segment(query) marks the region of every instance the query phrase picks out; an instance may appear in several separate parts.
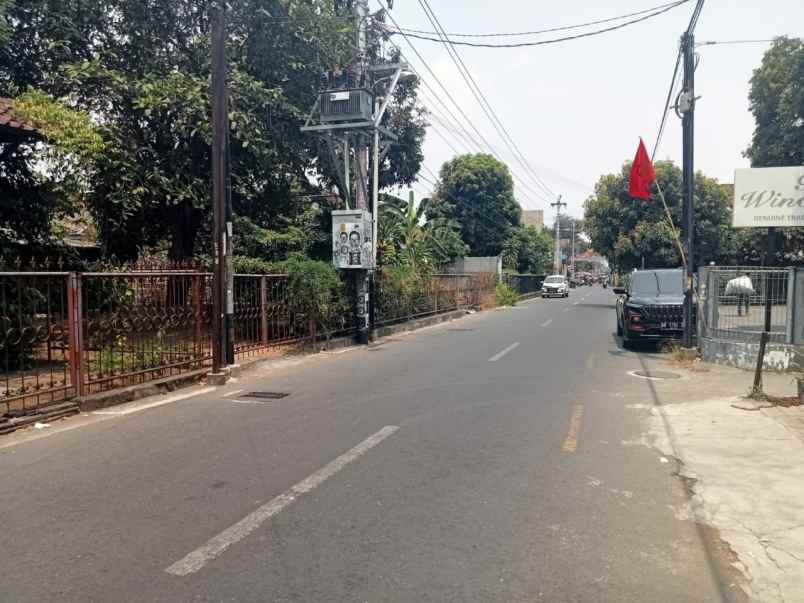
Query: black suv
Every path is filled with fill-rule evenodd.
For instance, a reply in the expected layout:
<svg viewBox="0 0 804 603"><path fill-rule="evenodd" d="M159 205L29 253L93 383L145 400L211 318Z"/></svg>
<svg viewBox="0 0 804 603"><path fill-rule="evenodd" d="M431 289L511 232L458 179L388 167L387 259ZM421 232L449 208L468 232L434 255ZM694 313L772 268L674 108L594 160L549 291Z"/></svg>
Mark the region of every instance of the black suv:
<svg viewBox="0 0 804 603"><path fill-rule="evenodd" d="M632 341L645 340L660 341L682 337L683 332L683 271L679 269L639 270L631 274L628 288L615 287L614 292L619 295L616 304L617 332L623 339L623 345L628 346Z"/></svg>

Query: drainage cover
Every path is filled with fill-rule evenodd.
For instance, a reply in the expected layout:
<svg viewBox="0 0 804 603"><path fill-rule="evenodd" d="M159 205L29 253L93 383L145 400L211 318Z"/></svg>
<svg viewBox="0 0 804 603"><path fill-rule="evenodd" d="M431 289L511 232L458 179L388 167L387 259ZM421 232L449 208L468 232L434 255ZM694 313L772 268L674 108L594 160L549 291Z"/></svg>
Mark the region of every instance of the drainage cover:
<svg viewBox="0 0 804 603"><path fill-rule="evenodd" d="M642 378L655 380L674 379L680 379L681 375L676 373L665 371L633 371L629 373L630 375Z"/></svg>
<svg viewBox="0 0 804 603"><path fill-rule="evenodd" d="M451 328L446 330L454 332L471 332L475 331L475 329L467 328Z"/></svg>
<svg viewBox="0 0 804 603"><path fill-rule="evenodd" d="M279 392L250 392L242 396L244 397L256 398L267 399L281 399L289 396L289 393Z"/></svg>

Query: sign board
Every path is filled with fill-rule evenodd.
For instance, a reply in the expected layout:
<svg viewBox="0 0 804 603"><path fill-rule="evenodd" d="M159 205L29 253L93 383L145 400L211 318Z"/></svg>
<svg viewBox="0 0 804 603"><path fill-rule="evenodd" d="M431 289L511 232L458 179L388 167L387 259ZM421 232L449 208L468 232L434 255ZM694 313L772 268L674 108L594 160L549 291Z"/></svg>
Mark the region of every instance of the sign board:
<svg viewBox="0 0 804 603"><path fill-rule="evenodd" d="M333 210L332 215L333 253L333 263L336 268L345 269L373 269L372 225L371 214L366 210Z"/></svg>
<svg viewBox="0 0 804 603"><path fill-rule="evenodd" d="M739 169L735 171L733 227L777 227L804 226L804 166L782 167Z"/></svg>

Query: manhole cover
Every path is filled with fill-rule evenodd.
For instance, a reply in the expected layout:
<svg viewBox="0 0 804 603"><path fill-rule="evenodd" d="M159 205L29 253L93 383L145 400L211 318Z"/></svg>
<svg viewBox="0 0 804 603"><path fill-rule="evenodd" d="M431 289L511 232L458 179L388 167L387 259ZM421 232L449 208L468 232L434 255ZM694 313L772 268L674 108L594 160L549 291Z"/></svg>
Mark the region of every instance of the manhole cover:
<svg viewBox="0 0 804 603"><path fill-rule="evenodd" d="M244 397L266 399L281 399L289 396L289 393L279 392L250 392L242 396Z"/></svg>
<svg viewBox="0 0 804 603"><path fill-rule="evenodd" d="M665 371L631 371L629 374L633 376L645 379L657 380L674 379L680 379L681 375L676 373Z"/></svg>

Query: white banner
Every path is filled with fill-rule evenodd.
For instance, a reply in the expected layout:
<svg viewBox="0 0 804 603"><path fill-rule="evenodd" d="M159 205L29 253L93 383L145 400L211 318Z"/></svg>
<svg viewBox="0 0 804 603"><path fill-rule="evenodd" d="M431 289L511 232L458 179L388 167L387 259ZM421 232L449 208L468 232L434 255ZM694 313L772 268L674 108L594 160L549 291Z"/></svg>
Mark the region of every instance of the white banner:
<svg viewBox="0 0 804 603"><path fill-rule="evenodd" d="M775 227L804 226L804 166L796 167L780 167L739 169L735 170L733 227Z"/></svg>

